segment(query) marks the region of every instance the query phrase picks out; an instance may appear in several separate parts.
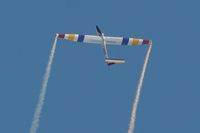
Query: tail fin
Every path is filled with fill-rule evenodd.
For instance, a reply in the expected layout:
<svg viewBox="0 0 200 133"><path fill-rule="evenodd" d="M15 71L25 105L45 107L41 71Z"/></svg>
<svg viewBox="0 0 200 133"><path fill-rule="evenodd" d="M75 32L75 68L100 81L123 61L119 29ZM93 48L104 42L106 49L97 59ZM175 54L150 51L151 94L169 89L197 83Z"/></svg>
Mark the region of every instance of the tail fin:
<svg viewBox="0 0 200 133"><path fill-rule="evenodd" d="M96 25L97 34L98 36L102 36L102 33L99 27Z"/></svg>
<svg viewBox="0 0 200 133"><path fill-rule="evenodd" d="M105 63L106 61L107 65L111 66L109 65L117 64L121 64L125 63L125 60L121 59L113 59L107 58L106 60L105 58Z"/></svg>

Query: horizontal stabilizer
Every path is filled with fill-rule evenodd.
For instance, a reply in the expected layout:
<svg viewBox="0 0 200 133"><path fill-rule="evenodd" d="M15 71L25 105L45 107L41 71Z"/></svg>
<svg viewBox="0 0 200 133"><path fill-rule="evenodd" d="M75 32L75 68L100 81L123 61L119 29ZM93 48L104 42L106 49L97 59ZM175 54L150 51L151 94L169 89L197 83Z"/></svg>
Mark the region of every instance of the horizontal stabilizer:
<svg viewBox="0 0 200 133"><path fill-rule="evenodd" d="M125 60L121 59L112 59L109 58L105 59L105 62L109 65L117 64L121 64L125 63Z"/></svg>

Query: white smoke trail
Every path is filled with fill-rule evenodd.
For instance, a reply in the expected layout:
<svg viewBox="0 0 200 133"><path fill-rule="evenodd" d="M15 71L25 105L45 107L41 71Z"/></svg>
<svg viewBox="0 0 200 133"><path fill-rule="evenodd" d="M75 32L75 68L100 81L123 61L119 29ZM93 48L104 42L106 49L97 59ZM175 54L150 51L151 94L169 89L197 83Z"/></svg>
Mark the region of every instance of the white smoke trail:
<svg viewBox="0 0 200 133"><path fill-rule="evenodd" d="M136 117L136 113L139 101L140 94L143 82L144 76L148 62L149 57L151 50L152 46L150 43L150 45L147 52L145 60L143 66L142 71L140 76L140 80L139 81L137 90L135 100L133 105L133 109L131 115L130 123L128 131L128 133L132 133L134 132Z"/></svg>
<svg viewBox="0 0 200 133"><path fill-rule="evenodd" d="M49 59L45 72L43 79L42 86L41 88L39 97L37 105L35 111L33 118L32 124L30 129L30 133L36 133L37 130L39 126L41 112L42 110L45 98L45 95L47 90L48 80L50 76L51 68L55 52L56 48L57 38L57 36L56 36L53 44L49 58Z"/></svg>

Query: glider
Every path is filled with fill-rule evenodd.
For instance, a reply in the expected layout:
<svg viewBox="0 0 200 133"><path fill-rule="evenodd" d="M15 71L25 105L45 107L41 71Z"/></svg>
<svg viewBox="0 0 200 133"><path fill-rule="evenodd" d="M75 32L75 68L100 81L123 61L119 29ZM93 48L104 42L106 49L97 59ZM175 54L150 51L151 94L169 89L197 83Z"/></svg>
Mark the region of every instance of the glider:
<svg viewBox="0 0 200 133"><path fill-rule="evenodd" d="M61 38L72 41L87 43L100 44L102 47L104 53L105 61L108 64L106 65L120 64L125 63L125 60L121 59L110 58L108 55L107 48L107 44L118 45L130 45L134 46L137 45L141 45L145 44L150 45L152 44L152 41L150 40L141 39L137 38L132 38L120 37L116 37L104 36L104 32L103 34L98 26L96 26L97 35L90 35L72 34L56 34L57 39L58 38Z"/></svg>

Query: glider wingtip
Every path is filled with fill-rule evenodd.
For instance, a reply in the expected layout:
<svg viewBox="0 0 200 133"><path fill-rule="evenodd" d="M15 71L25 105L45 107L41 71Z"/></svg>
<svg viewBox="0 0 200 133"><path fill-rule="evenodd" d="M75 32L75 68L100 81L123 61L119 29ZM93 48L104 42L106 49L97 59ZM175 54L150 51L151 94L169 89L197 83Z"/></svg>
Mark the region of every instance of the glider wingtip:
<svg viewBox="0 0 200 133"><path fill-rule="evenodd" d="M58 38L59 34L57 32L55 37Z"/></svg>
<svg viewBox="0 0 200 133"><path fill-rule="evenodd" d="M150 39L150 45L154 44L153 43L152 39L151 41Z"/></svg>

